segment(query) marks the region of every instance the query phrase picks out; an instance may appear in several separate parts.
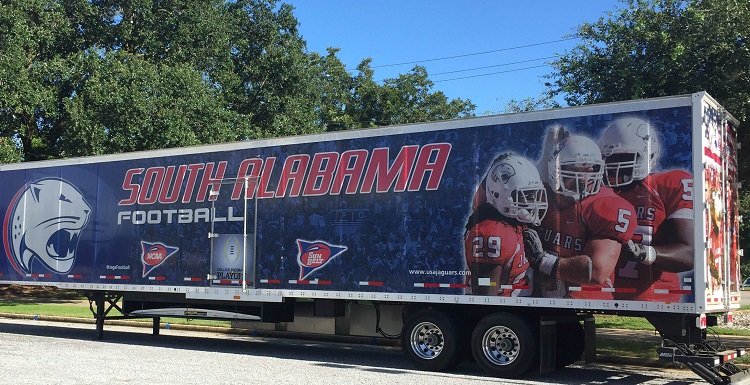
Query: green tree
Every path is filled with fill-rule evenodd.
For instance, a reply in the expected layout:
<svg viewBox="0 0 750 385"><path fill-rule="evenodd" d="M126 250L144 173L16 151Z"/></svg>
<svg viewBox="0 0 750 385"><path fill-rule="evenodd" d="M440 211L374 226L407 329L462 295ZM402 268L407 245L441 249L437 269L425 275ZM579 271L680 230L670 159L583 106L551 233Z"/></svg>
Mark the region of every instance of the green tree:
<svg viewBox="0 0 750 385"><path fill-rule="evenodd" d="M386 79L380 84L373 79L374 72L370 67L370 58L361 61L357 68L358 74L349 79L338 83L342 86L337 91L340 98L337 98L338 104L327 110L336 112L335 116L329 114L329 119L339 120L330 124L324 121L330 129L371 127L460 118L472 116L475 106L470 100L457 99L449 100L442 91L433 91L434 83L430 80L425 67L415 66L410 72Z"/></svg>
<svg viewBox="0 0 750 385"><path fill-rule="evenodd" d="M326 56L308 52L291 6L271 0L10 0L0 3L0 137L13 139L4 144L19 147L24 161L110 153L357 128L368 126L452 118L469 115L474 106L461 100L448 100L441 92L434 92L423 68L379 84L373 81L369 64L363 64L355 76L349 73L332 48Z"/></svg>
<svg viewBox="0 0 750 385"><path fill-rule="evenodd" d="M408 73L400 75L396 78L386 79L380 91L380 99L382 115L376 120L382 125L441 120L469 116L476 107L471 102L460 99L455 99L449 102L447 97L442 91L430 92L434 84L430 79L426 70L423 66L416 66Z"/></svg>
<svg viewBox="0 0 750 385"><path fill-rule="evenodd" d="M74 156L103 154L193 145L242 139L249 134L249 122L225 108L220 102L220 97L209 87L199 73L186 64L155 64L122 51L110 51L102 57L85 56L79 67L86 74L74 97L65 101L65 108L69 121L59 139L61 156Z"/></svg>
<svg viewBox="0 0 750 385"><path fill-rule="evenodd" d="M0 164L15 163L21 162L22 158L22 154L20 152L18 147L13 138L4 137L0 137Z"/></svg>
<svg viewBox="0 0 750 385"><path fill-rule="evenodd" d="M350 113L353 102L354 77L347 71L345 65L336 55L340 49L328 47L326 56L321 56L315 53L312 54L312 61L317 62L318 72L316 89L320 100L317 108L318 116L316 123L326 131L339 131L359 127L354 117Z"/></svg>
<svg viewBox="0 0 750 385"><path fill-rule="evenodd" d="M276 1L240 0L228 3L228 20L233 27L230 36L233 70L231 75L236 81L221 83L228 102L233 110L239 113L252 115L253 125L260 127L263 136L276 136L320 132L322 128L315 125L316 115L315 108L320 98L315 85L319 73L314 59L306 53L306 43L299 34L297 20L293 15L293 7L283 4L275 11Z"/></svg>
<svg viewBox="0 0 750 385"><path fill-rule="evenodd" d="M525 98L520 101L513 99L505 106L505 113L514 113L534 111L542 109L548 109L559 108L561 107L558 102L554 100L551 93L546 93L537 98L529 97Z"/></svg>
<svg viewBox="0 0 750 385"><path fill-rule="evenodd" d="M750 3L744 0L621 0L624 6L606 18L580 25L575 32L583 41L569 52L559 56L553 63L551 91L556 95L562 94L570 105L575 105L689 93L706 90L743 122L750 116L750 44Z"/></svg>
<svg viewBox="0 0 750 385"><path fill-rule="evenodd" d="M72 93L71 84L67 82L65 58L79 49L83 38L66 17L62 5L44 0L4 1L0 4L0 132L4 138L19 138L26 160L36 160L54 157L56 140L63 128L64 113L61 107L62 97Z"/></svg>

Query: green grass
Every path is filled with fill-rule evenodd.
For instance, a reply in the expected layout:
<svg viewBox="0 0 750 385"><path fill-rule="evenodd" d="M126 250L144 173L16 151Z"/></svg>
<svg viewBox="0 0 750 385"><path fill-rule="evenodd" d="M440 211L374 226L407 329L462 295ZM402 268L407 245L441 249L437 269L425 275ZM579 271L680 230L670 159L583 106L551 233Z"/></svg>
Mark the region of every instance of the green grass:
<svg viewBox="0 0 750 385"><path fill-rule="evenodd" d="M637 330L653 330L654 328L645 318L637 317L611 316L607 315L595 315L596 326L599 328L611 328Z"/></svg>
<svg viewBox="0 0 750 385"><path fill-rule="evenodd" d="M34 303L2 301L0 304L0 312L7 313L37 315L59 316L64 317L89 318L94 318L88 306L66 303Z"/></svg>
<svg viewBox="0 0 750 385"><path fill-rule="evenodd" d="M621 357L630 357L639 358L658 359L656 349L658 346L651 342L644 341L600 338L596 340L597 354ZM732 361L732 363L745 365L750 363L750 356L744 356Z"/></svg>
<svg viewBox="0 0 750 385"><path fill-rule="evenodd" d="M637 330L656 330L645 318L639 317L611 316L607 315L596 315L596 326L600 328L611 328ZM715 333L723 335L750 336L750 330L743 330L718 327L711 327L710 330Z"/></svg>
<svg viewBox="0 0 750 385"><path fill-rule="evenodd" d="M597 341L597 354L627 357L648 358L657 359L656 347L654 343L646 341L598 338ZM599 328L611 328L637 330L645 330L654 331L655 329L645 318L602 315L596 315L596 326ZM708 329L710 334L745 336L750 336L750 330L742 330L717 327L712 327ZM750 364L750 356L745 356L737 359L732 363L737 364ZM750 310L750 307L742 307L741 311Z"/></svg>
<svg viewBox="0 0 750 385"><path fill-rule="evenodd" d="M93 314L87 304L64 303L44 303L22 302L2 301L0 304L0 313L55 316L62 317L86 318L93 319ZM169 317L162 317L160 321L172 324L182 324L223 327L230 327L232 322L228 321L178 318ZM151 318L134 318L131 320L142 322L151 322Z"/></svg>
<svg viewBox="0 0 750 385"><path fill-rule="evenodd" d="M656 346L654 343L635 340L609 339L600 338L596 340L597 353L604 355L623 357L652 358L657 359Z"/></svg>

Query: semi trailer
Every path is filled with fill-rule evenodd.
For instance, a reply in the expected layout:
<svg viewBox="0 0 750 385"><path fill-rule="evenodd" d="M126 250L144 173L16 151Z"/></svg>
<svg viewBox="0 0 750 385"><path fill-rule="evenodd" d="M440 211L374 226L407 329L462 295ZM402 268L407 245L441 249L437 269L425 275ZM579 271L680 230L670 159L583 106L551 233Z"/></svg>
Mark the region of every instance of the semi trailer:
<svg viewBox="0 0 750 385"><path fill-rule="evenodd" d="M0 208L3 220L0 284L51 286L84 292L91 302L100 338L107 318L153 317L155 334L161 317L213 318L280 329L296 329L295 319L313 327L333 321L332 334L350 335L379 333L399 339L404 355L417 369L448 371L470 355L490 376L517 377L533 370L546 371L572 364L584 354L591 360L595 317L603 313L647 318L662 337L659 359L684 363L711 384L737 383L747 376L731 362L745 351L708 340L706 328L740 307L739 232L736 120L705 92L694 94L531 112L230 143L4 165L0 166Z"/></svg>

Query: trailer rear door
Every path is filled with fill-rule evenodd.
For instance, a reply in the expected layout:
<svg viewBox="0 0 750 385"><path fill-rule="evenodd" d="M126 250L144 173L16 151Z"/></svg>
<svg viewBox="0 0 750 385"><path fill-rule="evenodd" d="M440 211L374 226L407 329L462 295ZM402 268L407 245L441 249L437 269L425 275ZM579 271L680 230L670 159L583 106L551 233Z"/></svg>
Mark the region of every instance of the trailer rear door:
<svg viewBox="0 0 750 385"><path fill-rule="evenodd" d="M703 185L703 207L705 266L706 307L707 311L724 311L740 308L740 255L738 239L739 227L738 201L737 158L738 145L736 139L736 129L739 123L719 105L704 93L699 93L700 102L695 104L701 111L695 115L700 117L702 147Z"/></svg>

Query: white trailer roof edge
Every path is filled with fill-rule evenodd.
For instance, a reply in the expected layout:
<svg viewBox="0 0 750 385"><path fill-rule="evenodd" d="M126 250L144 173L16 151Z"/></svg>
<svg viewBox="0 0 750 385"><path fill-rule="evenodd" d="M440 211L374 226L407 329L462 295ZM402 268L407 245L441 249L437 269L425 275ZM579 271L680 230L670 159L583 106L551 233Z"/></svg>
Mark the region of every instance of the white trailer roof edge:
<svg viewBox="0 0 750 385"><path fill-rule="evenodd" d="M87 164L124 160L129 160L171 156L267 147L284 145L359 138L443 130L467 127L487 126L532 121L560 119L579 116L612 113L622 113L641 110L646 106L650 109L666 108L690 105L692 96L709 96L704 92L693 94L585 105L546 110L428 122L322 133L214 144L141 151L104 155L49 160L0 165L0 171Z"/></svg>

